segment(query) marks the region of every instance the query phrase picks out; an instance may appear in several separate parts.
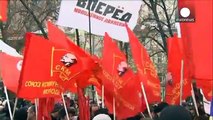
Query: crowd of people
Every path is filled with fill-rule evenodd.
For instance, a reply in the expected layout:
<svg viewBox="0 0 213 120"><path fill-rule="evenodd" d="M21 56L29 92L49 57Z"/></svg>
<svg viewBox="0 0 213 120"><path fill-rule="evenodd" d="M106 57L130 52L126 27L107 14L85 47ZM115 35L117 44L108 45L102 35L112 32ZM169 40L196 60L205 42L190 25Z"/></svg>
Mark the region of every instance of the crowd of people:
<svg viewBox="0 0 213 120"><path fill-rule="evenodd" d="M146 109L145 111L144 111L135 116L129 118L123 119L126 120L209 120L209 115L206 114L201 103L198 107L199 117L196 113L194 107L189 105L185 103L184 102L182 106L174 105L170 105L165 102L161 102L161 103L153 105L150 105L151 113L152 117L151 119ZM29 102L22 99L19 99L18 103L15 109L14 120L36 120L36 109L35 105ZM96 103L92 102L90 104L90 112L91 120L115 120L112 118L114 118L113 114L110 114L106 108L100 108ZM79 113L78 104L77 100L70 99L69 97L65 95L65 99L68 113L70 120L79 120ZM65 109L63 106L63 102L59 102L55 103L54 108L51 113L51 119L54 120L67 120ZM8 107L7 102L5 99L1 99L0 102L0 120L10 120L9 110ZM14 100L12 101L11 99L10 104L10 106L13 110L14 106Z"/></svg>

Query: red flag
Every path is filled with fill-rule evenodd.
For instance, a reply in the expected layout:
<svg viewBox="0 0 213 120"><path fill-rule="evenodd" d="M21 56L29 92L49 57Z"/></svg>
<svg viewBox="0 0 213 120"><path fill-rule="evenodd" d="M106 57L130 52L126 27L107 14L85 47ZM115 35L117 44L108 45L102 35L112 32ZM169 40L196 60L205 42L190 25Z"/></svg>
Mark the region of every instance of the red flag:
<svg viewBox="0 0 213 120"><path fill-rule="evenodd" d="M127 28L130 44L131 49L134 61L137 67L138 72L140 79L143 83L145 88L145 90L148 94L147 93L147 98L149 103L155 102L159 102L161 99L160 90L161 92L160 85L160 81L159 79L155 68L154 65L150 59L150 58L146 50L143 45L142 45L134 34L132 30L126 25L126 30Z"/></svg>
<svg viewBox="0 0 213 120"><path fill-rule="evenodd" d="M211 84L213 80L213 52L212 54L213 45L212 41L213 37L212 36L213 31L212 25L213 27L212 21L212 17L213 13L212 9L213 1L211 0L179 0L178 3L179 10L180 10L184 7L189 9L190 13L190 14L194 15L195 21L195 22L188 23L190 22L182 22L180 23L181 31L181 36L184 40L184 46L186 49L186 51L190 52L190 61L193 66L193 70L194 70L193 74L193 78L199 83L204 83L202 84L197 84L197 86L208 90L203 90L211 92L212 90L213 85ZM210 100L212 95L208 97L208 94L204 95Z"/></svg>
<svg viewBox="0 0 213 120"><path fill-rule="evenodd" d="M50 41L54 42L54 43L58 44L64 48L65 49L71 51L73 51L78 58L82 61L83 61L81 67L77 67L82 69L81 70L79 74L79 75L76 76L75 79L78 80L78 86L83 88L91 84L88 81L89 78L92 77L92 69L96 66L95 62L90 55L78 46L73 43L64 32L59 29L54 25L50 22L48 22L48 30L49 30L48 34Z"/></svg>
<svg viewBox="0 0 213 120"><path fill-rule="evenodd" d="M11 56L5 53L1 52L0 53L0 70L4 85L11 91L15 93L17 93L19 77L20 77L20 73L22 65L22 59L21 57L17 57Z"/></svg>
<svg viewBox="0 0 213 120"><path fill-rule="evenodd" d="M52 64L51 64L53 60L52 54L52 49L54 46L50 42L43 38L42 37L31 34L27 34L26 39L26 47L21 74L20 77L18 93L17 93L19 97L24 98L31 99L38 98L51 97L60 96L60 91L59 86L56 80L60 78L59 76L53 77L51 73L52 73ZM64 69L60 71L66 75L65 67ZM37 47L39 46L40 48Z"/></svg>
<svg viewBox="0 0 213 120"><path fill-rule="evenodd" d="M168 74L171 74L171 78L168 79L166 89L166 101L170 104L179 104L180 102L180 88L181 70L181 59L185 63L184 51L182 45L182 39L179 39L175 33L174 37L168 38L167 42L168 50ZM189 96L191 95L190 89L191 91L191 78L188 77L189 73L188 75L187 68L189 66L184 65L183 68L183 74L184 78L183 83L183 94L182 98L184 99Z"/></svg>
<svg viewBox="0 0 213 120"><path fill-rule="evenodd" d="M53 110L54 106L54 98L40 98L38 104L38 120L43 120L41 119L47 120L51 120L51 111Z"/></svg>
<svg viewBox="0 0 213 120"><path fill-rule="evenodd" d="M0 21L1 21L5 22L7 19L7 12L8 0L0 0Z"/></svg>
<svg viewBox="0 0 213 120"><path fill-rule="evenodd" d="M116 116L119 118L126 118L135 115L141 111L141 98L140 93L141 95L140 85L138 80L132 71L128 66L126 62L126 58L124 54L119 50L115 42L109 37L107 33L106 32L104 39L103 59L102 60L103 74L103 78L102 82L106 90L105 91L106 102L110 105L106 104L112 113L112 109L110 109L112 104L113 97L113 95L116 102ZM131 99L129 99L130 94L131 95Z"/></svg>
<svg viewBox="0 0 213 120"><path fill-rule="evenodd" d="M78 97L79 111L79 119L82 120L89 120L90 118L89 105L87 100L85 96L84 95L83 89L82 89L78 87Z"/></svg>

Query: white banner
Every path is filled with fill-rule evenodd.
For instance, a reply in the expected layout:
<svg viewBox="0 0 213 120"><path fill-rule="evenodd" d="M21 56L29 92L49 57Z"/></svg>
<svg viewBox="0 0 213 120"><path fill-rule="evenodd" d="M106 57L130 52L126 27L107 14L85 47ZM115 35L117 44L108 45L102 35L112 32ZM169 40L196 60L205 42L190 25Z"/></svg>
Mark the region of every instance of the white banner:
<svg viewBox="0 0 213 120"><path fill-rule="evenodd" d="M126 22L131 29L135 27L138 17L139 10L142 3L141 0L77 0L62 0L59 14L59 18L57 22L58 25L69 27L86 30L88 33L89 31L89 10L88 10L90 7L91 28L91 33L98 35L102 35L102 36L107 32L113 38L117 40L128 42L128 37L125 25Z"/></svg>
<svg viewBox="0 0 213 120"><path fill-rule="evenodd" d="M5 43L0 39L0 52L3 52L9 55L17 57L22 57L15 49Z"/></svg>

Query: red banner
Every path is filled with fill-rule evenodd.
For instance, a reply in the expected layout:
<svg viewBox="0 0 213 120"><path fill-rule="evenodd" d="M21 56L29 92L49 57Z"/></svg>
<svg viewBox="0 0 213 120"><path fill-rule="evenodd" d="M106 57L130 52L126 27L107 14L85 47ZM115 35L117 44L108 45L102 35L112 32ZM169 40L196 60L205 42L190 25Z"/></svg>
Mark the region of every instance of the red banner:
<svg viewBox="0 0 213 120"><path fill-rule="evenodd" d="M31 99L38 98L51 97L60 96L60 91L58 83L56 80L60 80L60 76L57 76L53 77L53 67L51 63L52 61L53 63L53 58L52 53L53 55L52 47L56 47L47 40L39 36L38 36L31 34L27 34L26 38L25 53L22 69L20 77L18 93L17 93L19 97L24 98ZM60 69L62 73L67 74L67 72L65 68L64 69Z"/></svg>
<svg viewBox="0 0 213 120"><path fill-rule="evenodd" d="M4 85L11 91L15 93L17 93L18 85L20 74L20 73L22 66L22 58L18 57L11 56L5 53L1 52L0 53L0 70L1 76L3 80Z"/></svg>
<svg viewBox="0 0 213 120"><path fill-rule="evenodd" d="M170 76L172 77L167 77L166 92L166 102L170 104L180 104L180 88L181 81L180 83L181 77L181 61L183 61L183 83L183 88L182 95L183 93L182 99L184 99L189 96L191 95L191 77L189 77L189 73L188 70L189 66L186 65L188 64L184 64L186 60L186 57L184 57L184 53L185 53L182 46L182 39L179 39L175 34L174 37L168 38L167 42L168 52L168 76L172 75Z"/></svg>
<svg viewBox="0 0 213 120"><path fill-rule="evenodd" d="M212 54L213 45L212 41L213 37L212 36L213 30L212 25L213 27L212 18L213 13L212 9L213 1L211 0L179 0L178 2L178 6L179 10L181 10L185 7L189 10L190 14L192 14L195 20L194 22L182 22L180 23L181 27L181 36L184 40L184 46L191 56L190 61L193 66L193 70L194 70L193 74L193 78L199 83L204 83L202 84L197 84L197 86L202 88L203 89L207 89L203 91L210 91L206 93L212 92L213 84L211 84L213 80L213 52ZM212 95L209 96L209 94L205 94L205 95L210 101Z"/></svg>
<svg viewBox="0 0 213 120"><path fill-rule="evenodd" d="M160 80L159 80L156 69L149 56L149 55L144 47L139 41L138 39L130 28L126 25L126 27L128 34L130 43L131 51L131 52L133 56L134 61L137 67L139 77L140 77L141 82L143 82L145 89L146 93L150 93L146 95L149 103L158 102L160 102L161 98Z"/></svg>
<svg viewBox="0 0 213 120"><path fill-rule="evenodd" d="M107 33L106 32L104 39L104 45L102 62L103 72L103 78L102 82L106 90L105 92L106 104L109 110L112 112L112 109L110 109L113 103L112 101L114 96L116 103L115 107L116 111L116 116L119 118L125 118L136 115L137 113L141 111L141 100L142 102L141 96L142 98L141 93L140 84L137 77L136 76L128 66L125 56L118 48L115 42L109 37ZM130 94L131 95L131 99L129 99Z"/></svg>
<svg viewBox="0 0 213 120"><path fill-rule="evenodd" d="M79 66L80 64L79 64L77 63L75 67L74 66L72 67L73 71L79 71L79 73L76 73L75 76L73 76L74 79L72 80L78 80L72 84L76 84L77 81L79 87L83 88L94 83L90 83L89 79L90 81L91 79L89 78L93 78L93 70L96 65L95 62L89 54L78 46L73 43L66 34L50 22L48 22L48 36L51 42L52 42L61 46L62 46L62 48L68 51L72 51L72 54L75 55L76 58L78 58L78 62L82 61L81 63L81 66ZM71 90L77 88L70 88ZM82 69L79 69L80 68Z"/></svg>

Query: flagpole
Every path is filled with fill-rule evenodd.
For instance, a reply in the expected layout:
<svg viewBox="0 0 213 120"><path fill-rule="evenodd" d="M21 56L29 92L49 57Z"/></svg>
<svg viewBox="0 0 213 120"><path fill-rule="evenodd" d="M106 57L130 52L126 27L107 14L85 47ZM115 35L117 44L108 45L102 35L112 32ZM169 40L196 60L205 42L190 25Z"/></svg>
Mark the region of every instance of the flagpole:
<svg viewBox="0 0 213 120"><path fill-rule="evenodd" d="M151 119L152 119L152 115L151 114L150 109L147 98L146 94L143 83L141 81L141 87L142 91L145 101L148 112Z"/></svg>
<svg viewBox="0 0 213 120"><path fill-rule="evenodd" d="M199 116L199 114L196 100L194 91L193 86L191 83L191 92L192 96L195 109L198 116Z"/></svg>
<svg viewBox="0 0 213 120"><path fill-rule="evenodd" d="M4 89L6 97L8 108L10 116L10 119L13 120L13 118L10 104L8 94L6 85L5 87L4 85Z"/></svg>
<svg viewBox="0 0 213 120"><path fill-rule="evenodd" d="M65 109L67 120L70 120L69 117L67 108L64 97L63 92L61 94L63 102L64 107Z"/></svg>
<svg viewBox="0 0 213 120"><path fill-rule="evenodd" d="M16 97L13 110L13 118L14 116L16 111L17 101L18 103L18 98Z"/></svg>
<svg viewBox="0 0 213 120"><path fill-rule="evenodd" d="M104 104L104 86L102 84L102 107L103 109L105 105Z"/></svg>
<svg viewBox="0 0 213 120"><path fill-rule="evenodd" d="M38 120L38 98L36 98L35 101L35 106L36 116L36 120Z"/></svg>
<svg viewBox="0 0 213 120"><path fill-rule="evenodd" d="M115 101L115 98L113 96L113 120L116 120L116 110L115 103L116 105Z"/></svg>
<svg viewBox="0 0 213 120"><path fill-rule="evenodd" d="M183 91L183 84L184 80L183 82L184 78L182 77L184 77L183 73L184 75L184 62L185 61L181 60L181 69L180 73L181 71L180 75L181 73L180 84L180 105L182 105L182 101Z"/></svg>
<svg viewBox="0 0 213 120"><path fill-rule="evenodd" d="M88 10L89 25L89 42L90 50L90 54L92 54L92 48L91 35L91 13L90 15L91 9L90 11L91 7L91 5L89 9ZM88 3L90 3L90 0L88 0Z"/></svg>
<svg viewBox="0 0 213 120"><path fill-rule="evenodd" d="M181 38L181 33L180 24L181 23L177 22L176 21L175 26L177 30L178 39L179 38Z"/></svg>
<svg viewBox="0 0 213 120"><path fill-rule="evenodd" d="M90 15L91 11L90 8L91 10L91 5L89 9L88 8L88 12L89 26L89 44L90 50L90 54L92 54L92 47L91 34L91 13ZM94 101L95 94L94 91L94 87L92 84L92 89L93 103ZM90 0L88 0L88 3L90 3Z"/></svg>
<svg viewBox="0 0 213 120"><path fill-rule="evenodd" d="M96 94L96 98L98 107L100 107L99 103L99 99L97 91L95 92Z"/></svg>

